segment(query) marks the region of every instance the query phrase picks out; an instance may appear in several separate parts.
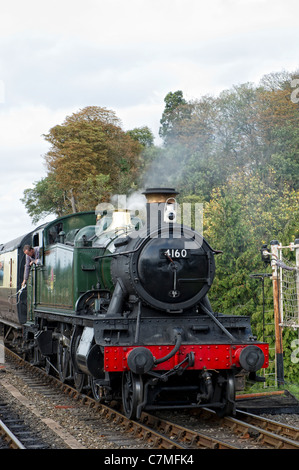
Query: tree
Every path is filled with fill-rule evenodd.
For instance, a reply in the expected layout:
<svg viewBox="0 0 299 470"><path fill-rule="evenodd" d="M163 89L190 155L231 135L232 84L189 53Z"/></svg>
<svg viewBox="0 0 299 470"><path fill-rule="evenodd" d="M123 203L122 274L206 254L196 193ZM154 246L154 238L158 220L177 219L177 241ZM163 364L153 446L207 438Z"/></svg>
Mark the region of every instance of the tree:
<svg viewBox="0 0 299 470"><path fill-rule="evenodd" d="M47 177L35 185L34 190L25 190L23 201L29 213L33 215L36 219L52 209L55 214L74 212L89 209L96 206L100 199L109 200L109 192L120 192L125 193L134 187L140 161L141 145L121 129L119 120L113 111L91 105L66 118L62 125L55 125L44 137L51 146L45 157L48 173ZM44 211L41 197L48 198L49 204ZM57 198L59 193L59 205L55 206L54 202Z"/></svg>
<svg viewBox="0 0 299 470"><path fill-rule="evenodd" d="M277 177L276 184L282 186L286 180L294 189L299 189L299 133L298 129L299 109L299 104L292 99L293 89L291 85L294 74L280 73L278 74L270 74L264 77L262 81L264 86L259 93L259 111L256 117L260 124L263 130L263 138L267 146L267 154L268 158L267 163L275 170Z"/></svg>
<svg viewBox="0 0 299 470"><path fill-rule="evenodd" d="M70 212L70 206L66 209L66 205L65 194L63 190L59 188L53 173L35 183L34 188L29 188L24 190L24 197L20 200L23 202L32 221L35 224L41 219L54 213L58 216L62 216L67 209Z"/></svg>
<svg viewBox="0 0 299 470"><path fill-rule="evenodd" d="M82 190L82 182L99 174L103 174L111 176L109 182L113 190L117 191L120 179L124 179L125 173L127 189L128 190L136 175L140 153L140 145L120 128L120 122L116 117L114 112L98 107L87 107L67 118L63 124L52 128L45 138L52 146L45 157L48 170L55 172L58 185L66 190L72 203L72 210L76 212L76 202Z"/></svg>
<svg viewBox="0 0 299 470"><path fill-rule="evenodd" d="M292 100L293 89L291 85L294 74L279 73L265 76L258 86L251 83L240 84L220 93L218 97L205 96L191 102L184 100L181 91L168 94L165 99L166 106L161 121L160 135L164 136L164 146L173 157L170 161L171 167L175 166L175 156L179 154L180 171L176 171L175 177L179 185L183 187L184 195L192 194L201 195L205 201L209 201L213 188L220 186L229 180L231 176L243 170L259 172L264 182L272 188L282 187L286 181L295 191L299 186L299 133L297 124L299 116L299 105L296 100Z"/></svg>
<svg viewBox="0 0 299 470"><path fill-rule="evenodd" d="M110 175L98 174L97 175L88 177L83 183L82 181L81 194L77 201L77 210L80 211L89 210L95 207L95 203L102 202L110 200L110 196L112 192L112 188L109 182L110 180ZM79 189L80 192L80 186Z"/></svg>
<svg viewBox="0 0 299 470"><path fill-rule="evenodd" d="M175 92L169 92L166 96L164 100L165 104L165 108L160 121L161 126L159 130L159 134L166 144L171 136L173 130L174 124L181 120L186 118L189 114L190 110L188 105L186 101L183 97L183 91L179 90Z"/></svg>
<svg viewBox="0 0 299 470"><path fill-rule="evenodd" d="M227 184L213 190L211 199L204 207L204 235L215 249L222 250L223 254L216 258L217 268L217 275L212 290L211 297L219 310L225 313L237 312L251 315L257 306L253 303L255 286L251 282L249 276L251 272L258 272L262 269L260 255L260 248L264 243L268 244L271 240L276 238L287 245L299 235L298 219L299 215L299 193L286 184L282 190L269 186L268 181L264 181L261 175L245 170L232 176ZM274 172L271 178L275 178Z"/></svg>
<svg viewBox="0 0 299 470"><path fill-rule="evenodd" d="M151 147L153 146L154 142L154 136L152 132L147 125L143 127L135 128L131 130L127 131L127 134L134 140L140 143L144 148Z"/></svg>

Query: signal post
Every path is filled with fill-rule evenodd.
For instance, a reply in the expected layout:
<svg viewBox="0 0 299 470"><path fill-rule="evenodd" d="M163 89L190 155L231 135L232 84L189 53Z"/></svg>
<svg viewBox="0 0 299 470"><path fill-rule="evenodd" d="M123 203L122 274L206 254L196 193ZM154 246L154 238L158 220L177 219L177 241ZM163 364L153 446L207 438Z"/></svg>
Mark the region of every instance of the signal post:
<svg viewBox="0 0 299 470"><path fill-rule="evenodd" d="M272 273L273 293L274 311L275 333L275 345L276 367L276 374L278 387L279 386L284 384L283 350L282 333L282 329L280 325L281 321L280 308L280 296L279 281L278 268L276 264L276 260L278 259L278 249L279 243L276 239L270 242L272 255L271 260Z"/></svg>

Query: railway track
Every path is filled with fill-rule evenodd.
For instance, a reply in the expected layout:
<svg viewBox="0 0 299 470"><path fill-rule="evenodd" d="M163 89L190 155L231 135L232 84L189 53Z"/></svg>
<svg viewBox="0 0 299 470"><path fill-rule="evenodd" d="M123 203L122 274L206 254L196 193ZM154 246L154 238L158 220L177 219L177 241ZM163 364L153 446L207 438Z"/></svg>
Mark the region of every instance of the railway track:
<svg viewBox="0 0 299 470"><path fill-rule="evenodd" d="M2 443L0 448L23 449L28 449L33 450L50 448L47 444L38 434L35 429L28 424L20 414L13 410L10 404L2 400L0 403L0 436Z"/></svg>
<svg viewBox="0 0 299 470"><path fill-rule="evenodd" d="M190 450L197 449L217 449L264 448L299 449L299 429L243 412L238 412L235 418L226 417L220 420L214 412L207 409L201 410L193 428L165 418L156 415L143 412L139 422L129 420L117 410L98 403L92 398L86 395L81 395L73 388L48 375L43 371L24 362L12 353L8 352L15 362L20 370L29 369L34 378L27 379L27 383L36 391L44 395L60 394L67 398L67 404L55 405L61 409L77 408L80 404L92 412L89 418L84 418L88 425L92 425L99 438L114 439L114 445L118 448L137 448ZM198 430L198 424L204 416L223 430L225 429L236 439L222 439ZM71 441L71 436L66 432L60 429L61 425L52 423L52 432L57 432L60 438L65 442L67 447L76 448L87 448L77 439L73 436L73 445ZM110 423L114 429L122 429L122 437L117 437L117 432L104 430L103 420ZM51 387L45 390L45 382L49 383Z"/></svg>
<svg viewBox="0 0 299 470"><path fill-rule="evenodd" d="M256 429L260 433L261 439L265 442L273 443L273 447L278 448L299 448L299 430L298 428L281 423L275 421L268 418L267 419L250 413L238 410L237 413L237 418L243 422L248 431ZM234 426L233 418L228 419ZM276 437L273 440L273 434ZM294 441L296 444L294 447Z"/></svg>
<svg viewBox="0 0 299 470"><path fill-rule="evenodd" d="M6 425L1 419L0 421L0 436L1 440L0 445L0 449L6 448L17 449L25 449L25 447L11 430Z"/></svg>
<svg viewBox="0 0 299 470"><path fill-rule="evenodd" d="M62 383L54 377L47 375L46 372L27 363L14 353L12 351L6 350L9 360L14 362L14 368L13 372L35 393L40 394L49 399L52 407L62 411L67 410L74 411L74 414L78 414L78 418L79 422L78 427L82 427L82 431L74 430L75 434L84 434L83 426L93 428L99 437L99 441L103 440L103 447L107 447L107 440L112 442L116 448L141 448L182 449L186 446L175 443L166 437L152 430L148 426L128 420L116 410L98 403L92 398L86 395L79 394L74 388ZM22 393L19 389L4 379L2 379L0 383L15 399L18 399L21 404L26 407L51 428L68 447L73 448L87 448L81 443L79 439L74 438L62 428L61 423L55 423L52 419L42 417L42 413L36 409L28 399ZM109 425L104 426L103 421L107 421ZM118 431L121 427L122 431Z"/></svg>
<svg viewBox="0 0 299 470"><path fill-rule="evenodd" d="M268 447L279 449L299 449L299 429L276 421L249 413L237 410L236 417L226 417L221 419L220 421L223 426L232 430L235 434L239 435L243 438L254 439L257 443L262 444ZM208 413L215 419L219 420L214 411L208 409L204 411Z"/></svg>

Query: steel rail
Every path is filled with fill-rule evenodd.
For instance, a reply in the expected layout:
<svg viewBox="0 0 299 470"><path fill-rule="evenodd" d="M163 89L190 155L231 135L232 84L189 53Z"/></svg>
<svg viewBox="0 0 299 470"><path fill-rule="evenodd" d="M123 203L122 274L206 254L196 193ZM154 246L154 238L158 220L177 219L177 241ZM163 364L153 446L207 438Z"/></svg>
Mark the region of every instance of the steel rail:
<svg viewBox="0 0 299 470"><path fill-rule="evenodd" d="M272 431L277 434L291 439L298 442L299 440L299 428L275 421L268 418L264 418L254 414L238 410L236 416L236 417L241 419L242 421L246 421L247 423L255 425L269 431Z"/></svg>
<svg viewBox="0 0 299 470"><path fill-rule="evenodd" d="M239 449L239 447L233 445L199 432L197 431L191 430L175 423L161 418L156 417L145 412L142 412L141 421L150 424L151 427L154 427L164 434L172 437L170 438L185 442L190 450L192 448L227 449Z"/></svg>
<svg viewBox="0 0 299 470"><path fill-rule="evenodd" d="M224 426L231 429L235 434L240 434L242 438L254 439L256 442L263 443L268 446L279 449L298 449L299 447L298 437L299 429L295 427L290 426L265 418L238 410L236 410L236 417L227 416L222 418L219 418L214 410L207 408L202 408L200 411L201 415L203 413L222 424ZM289 438L290 434L287 435L288 432L292 432L291 439ZM250 418L252 418L252 422L250 422ZM276 426L271 423L276 423ZM246 421L248 418L249 422Z"/></svg>
<svg viewBox="0 0 299 470"><path fill-rule="evenodd" d="M26 449L25 447L13 433L5 424L1 419L0 421L0 435L8 444L10 448L15 449Z"/></svg>
<svg viewBox="0 0 299 470"><path fill-rule="evenodd" d="M233 432L237 433L241 433L243 437L253 437L258 441L277 449L299 449L299 443L293 440L262 428L261 425L257 426L250 424L245 421L236 418L230 417L225 417L221 420L223 425L230 428Z"/></svg>
<svg viewBox="0 0 299 470"><path fill-rule="evenodd" d="M118 425L122 425L128 433L132 433L134 437L143 439L148 441L153 444L154 448L165 449L189 449L186 445L182 444L171 439L151 427L146 425L141 422L128 419L121 413L112 408L106 406L94 401L94 399L88 398L89 404L104 417L108 419Z"/></svg>

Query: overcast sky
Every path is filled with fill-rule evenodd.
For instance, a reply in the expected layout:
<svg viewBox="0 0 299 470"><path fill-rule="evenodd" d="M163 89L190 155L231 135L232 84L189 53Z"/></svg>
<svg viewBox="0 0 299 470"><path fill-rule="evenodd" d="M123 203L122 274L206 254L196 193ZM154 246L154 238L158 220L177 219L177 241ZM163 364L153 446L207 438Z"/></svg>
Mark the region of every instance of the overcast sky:
<svg viewBox="0 0 299 470"><path fill-rule="evenodd" d="M65 117L86 106L95 105L114 110L125 130L148 125L157 137L164 106L164 97L170 91L182 90L186 99L195 99L207 94L216 94L232 86L247 82L258 83L264 74L285 70L291 72L299 68L299 4L297 0L86 0L52 0L47 2L38 0L12 0L0 3L0 156L1 160L0 181L0 244L34 229L21 199L24 190L46 175L43 157L49 146L42 136L52 127L63 122Z"/></svg>

